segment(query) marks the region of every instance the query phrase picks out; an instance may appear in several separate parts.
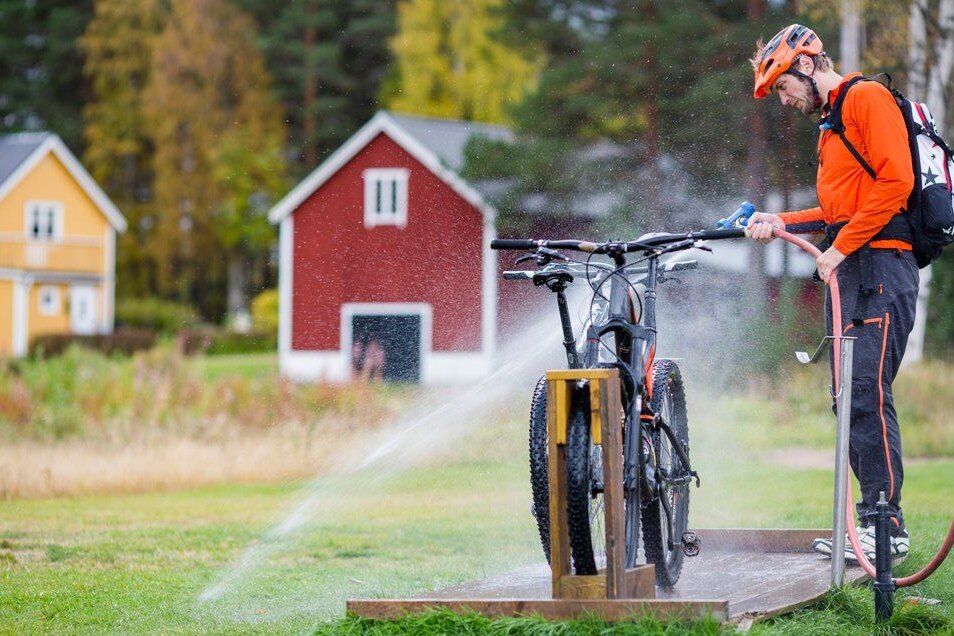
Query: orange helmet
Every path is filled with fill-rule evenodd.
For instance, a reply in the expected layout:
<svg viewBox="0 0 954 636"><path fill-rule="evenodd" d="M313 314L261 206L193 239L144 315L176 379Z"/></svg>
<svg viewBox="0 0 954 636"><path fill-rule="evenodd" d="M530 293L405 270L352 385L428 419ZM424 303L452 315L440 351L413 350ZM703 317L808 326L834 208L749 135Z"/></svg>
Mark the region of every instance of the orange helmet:
<svg viewBox="0 0 954 636"><path fill-rule="evenodd" d="M767 96L778 77L790 69L798 57L805 54L813 56L823 53L823 45L815 32L809 28L798 24L792 24L776 34L762 50L755 62L755 70L754 97L758 100Z"/></svg>

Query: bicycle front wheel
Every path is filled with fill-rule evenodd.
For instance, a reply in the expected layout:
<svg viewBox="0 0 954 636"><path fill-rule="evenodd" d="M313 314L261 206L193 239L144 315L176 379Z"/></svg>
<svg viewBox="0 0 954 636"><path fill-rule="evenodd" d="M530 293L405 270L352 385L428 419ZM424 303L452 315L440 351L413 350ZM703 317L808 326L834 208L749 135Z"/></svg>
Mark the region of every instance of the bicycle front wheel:
<svg viewBox="0 0 954 636"><path fill-rule="evenodd" d="M567 425L566 462L567 524L574 571L578 575L596 575L598 567L605 564L605 507L603 499L602 475L603 471L601 449L591 443L590 430L590 406L589 387L585 386L574 391Z"/></svg>
<svg viewBox="0 0 954 636"><path fill-rule="evenodd" d="M678 545L688 528L689 493L688 468L679 458L668 435L658 428L652 432L652 459L658 490L658 497L647 504L642 513L644 544L647 562L655 564L657 584L667 588L673 587L680 576L685 552ZM670 360L661 360L654 363L652 408L671 429L677 442L687 456L689 452L687 408L681 374L676 364Z"/></svg>

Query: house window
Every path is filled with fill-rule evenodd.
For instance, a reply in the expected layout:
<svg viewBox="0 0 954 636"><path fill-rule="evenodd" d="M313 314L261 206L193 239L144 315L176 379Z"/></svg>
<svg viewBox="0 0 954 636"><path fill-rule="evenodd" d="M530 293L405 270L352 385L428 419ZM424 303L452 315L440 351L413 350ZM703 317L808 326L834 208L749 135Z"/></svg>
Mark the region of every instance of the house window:
<svg viewBox="0 0 954 636"><path fill-rule="evenodd" d="M407 223L408 182L409 170L400 168L388 168L384 169L369 169L364 171L364 225L369 228L384 225L396 226L403 228Z"/></svg>
<svg viewBox="0 0 954 636"><path fill-rule="evenodd" d="M39 305L39 311L41 315L51 316L59 314L61 310L60 289L55 286L43 286L38 289Z"/></svg>
<svg viewBox="0 0 954 636"><path fill-rule="evenodd" d="M25 223L27 236L32 240L45 241L51 241L61 239L63 232L63 206L60 202L40 201L28 201L26 205Z"/></svg>

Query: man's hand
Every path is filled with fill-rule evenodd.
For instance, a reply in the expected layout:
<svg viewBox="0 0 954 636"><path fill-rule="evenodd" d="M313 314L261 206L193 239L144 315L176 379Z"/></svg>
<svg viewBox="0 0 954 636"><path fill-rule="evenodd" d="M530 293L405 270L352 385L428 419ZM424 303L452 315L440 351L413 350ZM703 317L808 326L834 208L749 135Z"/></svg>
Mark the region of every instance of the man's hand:
<svg viewBox="0 0 954 636"><path fill-rule="evenodd" d="M770 243L775 237L773 233L775 229L781 230L785 230L785 224L778 215L758 212L751 216L745 230L745 235L764 244Z"/></svg>
<svg viewBox="0 0 954 636"><path fill-rule="evenodd" d="M819 276L825 283L828 283L831 275L834 270L847 256L833 247L831 247L816 259L816 263Z"/></svg>

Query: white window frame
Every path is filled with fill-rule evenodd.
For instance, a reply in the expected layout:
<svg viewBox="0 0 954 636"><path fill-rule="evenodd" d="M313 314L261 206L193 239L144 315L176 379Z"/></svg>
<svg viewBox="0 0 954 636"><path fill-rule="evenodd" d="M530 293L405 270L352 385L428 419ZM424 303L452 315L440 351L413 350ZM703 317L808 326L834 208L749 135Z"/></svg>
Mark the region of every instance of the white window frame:
<svg viewBox="0 0 954 636"><path fill-rule="evenodd" d="M45 285L38 288L38 309L40 314L46 316L58 315L61 311L62 304L61 299L61 291L59 287L52 285Z"/></svg>
<svg viewBox="0 0 954 636"><path fill-rule="evenodd" d="M395 226L402 229L407 226L408 204L408 192L409 170L404 168L371 168L363 171L364 189L364 224L366 228L372 228L380 226Z"/></svg>
<svg viewBox="0 0 954 636"><path fill-rule="evenodd" d="M47 242L59 242L63 236L63 204L57 201L29 200L25 203L24 214L24 232L28 241ZM48 214L39 216L41 230L45 230L45 234L33 235L34 215L42 210L48 212L53 211L52 219Z"/></svg>
<svg viewBox="0 0 954 636"><path fill-rule="evenodd" d="M358 316L416 315L420 320L420 336L419 349L420 371L420 380L423 384L429 377L431 363L433 323L433 309L431 304L427 303L342 303L340 310L340 326L339 343L342 359L346 365L346 377L350 376L353 363L352 357L353 347L353 319Z"/></svg>

